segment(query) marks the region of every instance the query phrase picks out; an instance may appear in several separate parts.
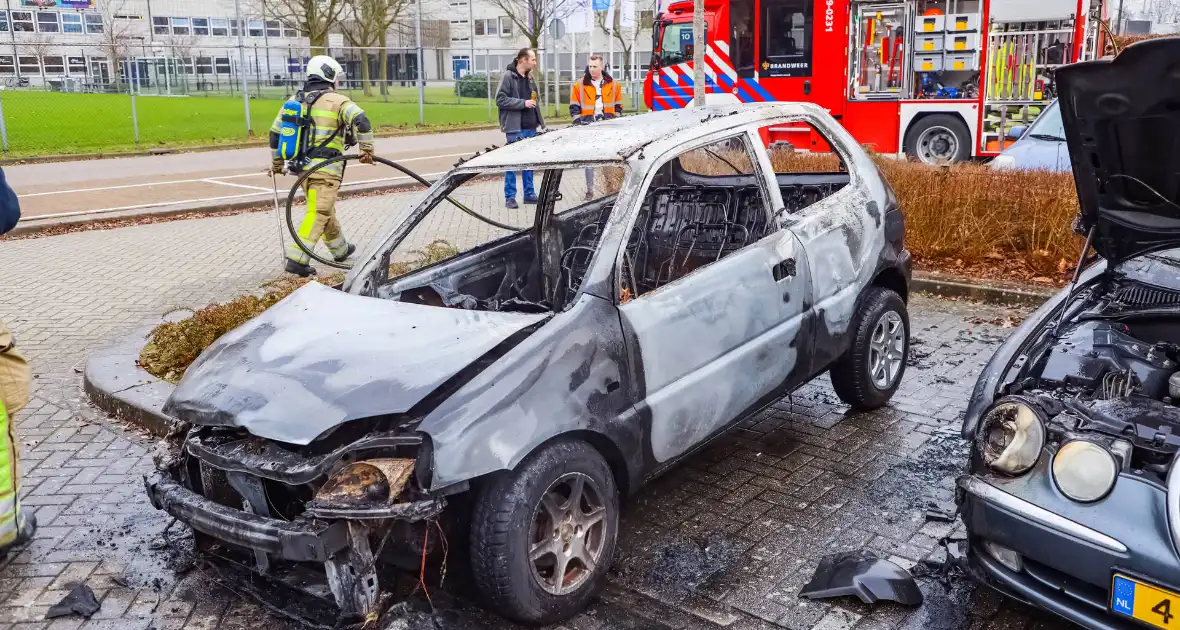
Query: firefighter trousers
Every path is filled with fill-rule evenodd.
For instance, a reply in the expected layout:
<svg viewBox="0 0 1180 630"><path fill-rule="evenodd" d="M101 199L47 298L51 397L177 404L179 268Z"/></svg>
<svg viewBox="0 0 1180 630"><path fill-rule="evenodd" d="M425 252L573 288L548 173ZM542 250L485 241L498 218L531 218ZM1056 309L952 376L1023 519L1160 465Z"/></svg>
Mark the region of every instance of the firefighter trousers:
<svg viewBox="0 0 1180 630"><path fill-rule="evenodd" d="M313 249L322 237L328 249L335 258L347 254L348 244L335 213L335 205L341 183L341 176L320 171L312 174L302 183L307 202L307 211L298 228L298 235L308 249ZM297 263L306 264L310 263L310 257L294 242L288 246L287 258Z"/></svg>
<svg viewBox="0 0 1180 630"><path fill-rule="evenodd" d="M11 545L18 534L25 526L19 507L20 480L18 476L18 450L14 422L10 414L14 414L28 403L30 375L27 362L16 348L13 336L4 322L0 319L0 551Z"/></svg>
<svg viewBox="0 0 1180 630"><path fill-rule="evenodd" d="M0 550L11 545L25 524L21 520L19 500L20 482L17 472L18 457L14 423L5 410L4 403L0 399Z"/></svg>

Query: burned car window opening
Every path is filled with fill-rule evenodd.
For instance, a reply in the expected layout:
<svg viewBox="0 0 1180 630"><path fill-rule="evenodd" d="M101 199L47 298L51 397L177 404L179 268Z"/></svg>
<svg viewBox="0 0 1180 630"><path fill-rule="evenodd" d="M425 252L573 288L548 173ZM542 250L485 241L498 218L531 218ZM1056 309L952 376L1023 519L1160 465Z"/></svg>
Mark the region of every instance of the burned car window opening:
<svg viewBox="0 0 1180 630"><path fill-rule="evenodd" d="M614 208L614 203L626 171L620 166L597 165L579 168L538 170L533 175L538 181L538 203L509 210L502 205L503 172L473 174L457 180L452 189L435 203L388 253L387 280L378 285L377 297L430 306L474 310L534 313L558 312L573 302ZM513 233L501 228L503 224L526 226Z"/></svg>
<svg viewBox="0 0 1180 630"><path fill-rule="evenodd" d="M785 210L790 214L798 213L844 189L849 183L851 177L844 158L821 131L809 123L802 121L765 126L759 129L759 135L766 140L777 139L768 143L767 153L773 167Z"/></svg>
<svg viewBox="0 0 1180 630"><path fill-rule="evenodd" d="M682 278L759 240L773 231L767 204L754 167L752 156L744 135L730 138L678 155L661 166L650 183L624 252L622 270L622 298L626 300L641 296Z"/></svg>

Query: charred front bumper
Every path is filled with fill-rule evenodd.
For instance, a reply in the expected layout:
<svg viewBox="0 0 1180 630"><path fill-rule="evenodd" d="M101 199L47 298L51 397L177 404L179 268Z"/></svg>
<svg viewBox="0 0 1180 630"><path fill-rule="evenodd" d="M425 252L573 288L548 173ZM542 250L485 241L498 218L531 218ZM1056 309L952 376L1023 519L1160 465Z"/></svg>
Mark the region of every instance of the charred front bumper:
<svg viewBox="0 0 1180 630"><path fill-rule="evenodd" d="M155 508L164 511L196 530L218 540L243 548L261 552L280 559L296 562L325 562L349 546L347 524L344 520L331 523L315 521L287 521L265 517L222 505L187 488L166 473L158 471L144 476L146 489L151 503Z"/></svg>
<svg viewBox="0 0 1180 630"><path fill-rule="evenodd" d="M1045 455L1028 474L1014 479L1002 477L980 469L959 479L959 501L970 544L968 556L974 574L993 587L1021 601L1047 610L1083 627L1106 630L1126 630L1143 627L1124 611L1115 610L1113 588L1115 576L1129 576L1140 583L1180 593L1180 559L1173 545L1166 508L1166 490L1155 483L1132 474L1121 474L1109 496L1088 505L1067 499L1055 486L1049 470L1051 457Z"/></svg>

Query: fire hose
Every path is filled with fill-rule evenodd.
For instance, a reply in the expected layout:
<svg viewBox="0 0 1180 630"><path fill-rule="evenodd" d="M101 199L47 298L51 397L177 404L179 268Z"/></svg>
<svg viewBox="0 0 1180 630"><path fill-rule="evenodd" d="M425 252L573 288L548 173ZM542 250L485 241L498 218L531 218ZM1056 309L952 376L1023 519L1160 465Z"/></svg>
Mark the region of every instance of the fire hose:
<svg viewBox="0 0 1180 630"><path fill-rule="evenodd" d="M316 243L305 243L298 233L292 213L296 194L310 175L332 164L360 159L358 154L347 154L325 160L302 172L292 186L286 199L285 216L287 228L297 246L312 259L327 266L338 269L352 269L352 264L337 262L331 258L318 255L313 251ZM478 213L448 196L446 200L464 213L495 227L514 232L524 229L501 223ZM397 170L426 187L430 187L432 183L408 168L395 162L375 155L373 161ZM277 204L277 187L276 189L276 206Z"/></svg>

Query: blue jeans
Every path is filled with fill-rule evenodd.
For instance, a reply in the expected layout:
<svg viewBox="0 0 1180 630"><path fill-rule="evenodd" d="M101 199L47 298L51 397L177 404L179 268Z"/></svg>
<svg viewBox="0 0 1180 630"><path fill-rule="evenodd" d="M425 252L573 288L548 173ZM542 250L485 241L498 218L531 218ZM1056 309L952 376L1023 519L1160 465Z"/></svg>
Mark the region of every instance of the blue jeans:
<svg viewBox="0 0 1180 630"><path fill-rule="evenodd" d="M524 191L524 198L531 199L536 197L534 189L534 174L532 170L522 170L522 176ZM507 171L505 174L504 193L506 199L515 199L517 191L515 171ZM518 132L507 133L507 143L510 144L518 140L536 136L536 128L532 129L523 129Z"/></svg>

